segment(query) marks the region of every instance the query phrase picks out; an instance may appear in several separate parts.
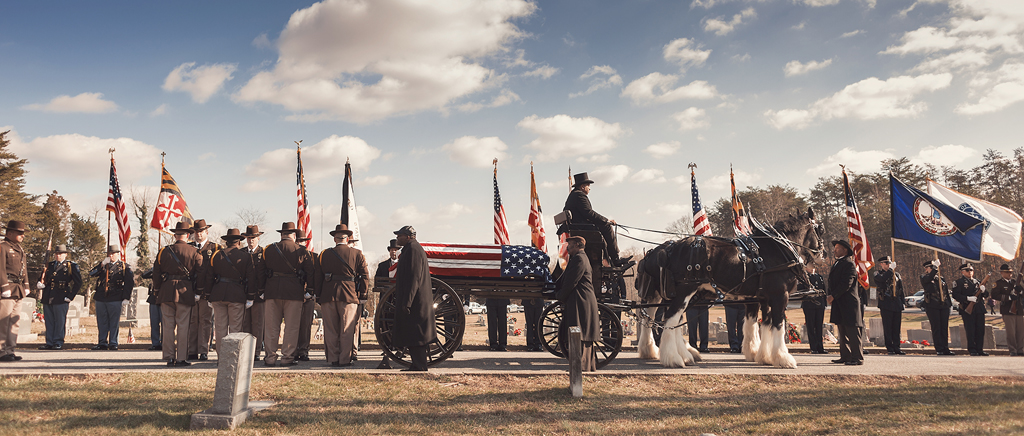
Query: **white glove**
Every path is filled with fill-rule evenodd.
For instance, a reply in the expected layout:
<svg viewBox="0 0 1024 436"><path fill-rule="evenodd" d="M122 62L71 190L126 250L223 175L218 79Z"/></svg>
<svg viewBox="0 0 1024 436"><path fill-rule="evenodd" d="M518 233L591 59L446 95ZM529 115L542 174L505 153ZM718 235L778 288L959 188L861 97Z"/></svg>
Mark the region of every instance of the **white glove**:
<svg viewBox="0 0 1024 436"><path fill-rule="evenodd" d="M131 300L126 299L124 300L123 301L123 305L125 305L129 304L129 301Z"/></svg>
<svg viewBox="0 0 1024 436"><path fill-rule="evenodd" d="M245 308L248 309L252 307L254 303L254 300L247 300L245 304Z"/></svg>
<svg viewBox="0 0 1024 436"><path fill-rule="evenodd" d="M986 290L986 286L985 285L981 285L980 288L983 292L984 291Z"/></svg>
<svg viewBox="0 0 1024 436"><path fill-rule="evenodd" d="M309 299L313 297L312 296L310 293L306 292L305 294L304 292L304 297L305 299Z"/></svg>
<svg viewBox="0 0 1024 436"><path fill-rule="evenodd" d="M260 294L259 297L261 299L265 299L265 294Z"/></svg>
<svg viewBox="0 0 1024 436"><path fill-rule="evenodd" d="M109 257L105 257L101 264L103 265L107 265L111 262Z"/></svg>
<svg viewBox="0 0 1024 436"><path fill-rule="evenodd" d="M933 264L938 267L939 266L941 266L941 261L937 258L933 260Z"/></svg>
<svg viewBox="0 0 1024 436"><path fill-rule="evenodd" d="M970 296L966 299L970 302L977 302L977 297L973 296Z"/></svg>
<svg viewBox="0 0 1024 436"><path fill-rule="evenodd" d="M6 298L11 297L13 291L7 290L0 293L0 297Z"/></svg>
<svg viewBox="0 0 1024 436"><path fill-rule="evenodd" d="M41 290L45 288L45 286L43 282L40 281L36 283L36 288Z"/></svg>
<svg viewBox="0 0 1024 436"><path fill-rule="evenodd" d="M71 301L71 299L70 299L66 297L65 296L64 300L66 303L70 303Z"/></svg>
<svg viewBox="0 0 1024 436"><path fill-rule="evenodd" d="M195 297L195 302L199 302L200 300L200 296L198 295L193 296Z"/></svg>

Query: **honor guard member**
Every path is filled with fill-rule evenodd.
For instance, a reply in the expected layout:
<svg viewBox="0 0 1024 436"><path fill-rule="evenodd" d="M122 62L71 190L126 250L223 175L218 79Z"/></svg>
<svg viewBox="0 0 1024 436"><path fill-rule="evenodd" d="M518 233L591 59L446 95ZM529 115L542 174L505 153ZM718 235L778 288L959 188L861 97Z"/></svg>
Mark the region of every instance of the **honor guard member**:
<svg viewBox="0 0 1024 436"><path fill-rule="evenodd" d="M959 305L958 310L962 318L967 340L967 347L971 356L989 356L984 350L985 322L985 300L989 295L974 277L974 267L966 262L959 267L961 277L957 279L951 292L952 298L956 300Z"/></svg>
<svg viewBox="0 0 1024 436"><path fill-rule="evenodd" d="M69 304L75 297L81 289L83 280L77 263L67 260L68 252L66 245L58 245L55 252L55 260L45 265L44 274L37 287L42 290L42 298L44 321L46 329L45 337L47 342L38 349L47 350L59 350L63 348L66 330L66 321Z"/></svg>
<svg viewBox="0 0 1024 436"><path fill-rule="evenodd" d="M951 304L948 287L944 278L939 275L939 269L940 262L937 258L930 261L924 262L925 273L919 277L924 292L921 305L925 310L931 329L933 347L938 355L956 355L948 348L948 338L949 330L948 326Z"/></svg>
<svg viewBox="0 0 1024 436"><path fill-rule="evenodd" d="M405 226L395 232L397 245L403 247L396 271L395 298L395 316L392 340L395 348L399 350L406 348L412 364L402 371L427 371L427 351L429 344L437 340L432 288L428 260L425 252L416 239L416 230L411 226Z"/></svg>
<svg viewBox="0 0 1024 436"><path fill-rule="evenodd" d="M805 323L807 334L807 339L811 354L827 354L824 348L823 339L823 335L824 315L827 303L825 295L810 297L805 297L801 303L801 307L805 316ZM809 280L812 286L816 289L827 293L827 287L824 279L821 275L816 273L816 267L812 264L807 266Z"/></svg>
<svg viewBox="0 0 1024 436"><path fill-rule="evenodd" d="M617 243L613 230L614 220L610 220L593 210L591 203L588 196L594 181L589 179L588 174L584 172L574 175L574 185L562 209L571 212L571 223L584 224L593 224L602 233L606 246L606 250L611 261L617 266L622 266L630 259L620 259Z"/></svg>
<svg viewBox="0 0 1024 436"><path fill-rule="evenodd" d="M110 245L107 251L108 257L89 271L89 276L97 278L96 290L93 297L95 303L97 324L99 336L97 345L91 349L95 350L118 350L119 323L122 307L130 300L132 291L134 287L134 275L131 270L130 266L120 260L121 248L116 245Z"/></svg>
<svg viewBox="0 0 1024 436"><path fill-rule="evenodd" d="M847 241L841 240L832 241L834 248L833 253L836 260L829 274L827 303L832 305L830 321L838 327L839 336L840 358L832 362L850 365L863 365L863 349L860 332L863 328L860 297L858 289L859 285L856 269L852 258L853 250Z"/></svg>
<svg viewBox="0 0 1024 436"><path fill-rule="evenodd" d="M356 277L356 294L362 296L358 303L357 316L357 321L355 325L351 361L357 361L358 353L361 347L361 339L362 327L358 320L359 317L365 318L369 317L369 312L365 310L365 306L368 295L370 281L368 273L368 267L364 255L363 266L364 274ZM361 252L357 247L358 239L348 239L348 246Z"/></svg>
<svg viewBox="0 0 1024 436"><path fill-rule="evenodd" d="M20 311L20 304L22 299L28 296L30 290L27 272L27 257L21 243L24 239L26 228L25 222L10 220L5 229L5 238L0 244L0 291L0 362L8 362L19 361L23 358L14 354L19 331Z"/></svg>
<svg viewBox="0 0 1024 436"><path fill-rule="evenodd" d="M191 364L187 359L191 314L200 298L195 289L195 279L205 275L202 256L195 247L188 243L189 235L195 231L185 222L178 222L173 230L175 242L160 249L157 255L153 272L153 283L161 308L163 331L162 338L163 358L168 361L168 366L187 366Z"/></svg>
<svg viewBox="0 0 1024 436"><path fill-rule="evenodd" d="M156 291L152 283L153 269L151 268L141 274L141 278L146 279L150 279L150 284L148 292L147 302L149 306L151 330L151 345L148 350L153 351L158 350L162 350L162 315Z"/></svg>
<svg viewBox="0 0 1024 436"><path fill-rule="evenodd" d="M205 289L209 289L209 300L213 306L216 338L218 345L226 334L242 332L245 309L252 306L255 297L256 277L251 256L240 248L240 242L244 237L237 228L228 229L227 234L221 237L225 242L225 247L215 252L211 258L211 262L207 265Z"/></svg>
<svg viewBox="0 0 1024 436"><path fill-rule="evenodd" d="M902 313L905 307L905 297L904 286L900 274L895 271L896 265L888 255L877 260L880 269L875 272L874 276L877 293L877 306L880 310L885 344L889 355L903 355L907 354L900 348L901 340L901 329Z"/></svg>
<svg viewBox="0 0 1024 436"><path fill-rule="evenodd" d="M212 338L214 318L213 308L208 298L210 289L205 288L205 283L199 282L197 288L200 299L197 303L192 314L188 349L189 353L189 359L203 361L208 360L208 355ZM211 226L206 223L205 219L195 220L193 225L192 246L197 249L203 259L203 265L208 267L214 252L220 249L219 245L209 240L209 230Z"/></svg>
<svg viewBox="0 0 1024 436"><path fill-rule="evenodd" d="M265 334L266 366L294 366L299 337L299 325L301 317L303 301L312 298L313 287L311 281L305 281L314 274L313 261L308 252L295 241L297 229L294 222L285 222L278 231L281 235L281 241L268 245L264 250L264 273L266 278L265 293ZM282 319L285 325L283 344L279 344Z"/></svg>
<svg viewBox="0 0 1024 436"><path fill-rule="evenodd" d="M1024 288L1021 287L1020 282L1024 277L1019 274L1015 281L1012 270L1008 264L1002 264L999 270L1001 276L991 291L991 297L999 302L999 310L1003 320L1007 337L1007 346L1011 356L1024 356L1024 307L1022 299L1024 295Z"/></svg>
<svg viewBox="0 0 1024 436"><path fill-rule="evenodd" d="M299 327L298 341L295 354L295 360L300 361L309 361L309 355L312 332L312 326L315 307L318 303L314 295L303 300L302 309ZM310 253L304 244L311 239L311 232L300 230L296 232L296 241L300 247L310 258L315 260L315 253ZM304 283L309 290L314 287L314 279L312 274L304 276Z"/></svg>
<svg viewBox="0 0 1024 436"><path fill-rule="evenodd" d="M256 281L254 285L256 290L255 298L250 308L246 309L243 324L243 331L252 334L255 338L255 347L254 360L259 361L264 345L265 296L263 290L265 282L264 273L265 269L263 248L260 244L260 237L264 232L259 231L259 225L249 225L243 235L246 240L246 246L242 249L250 255L256 274Z"/></svg>
<svg viewBox="0 0 1024 436"><path fill-rule="evenodd" d="M559 344L562 348L563 355L569 356L569 327L579 326L581 330L582 350L582 371L596 371L596 349L593 344L600 340L601 335L598 305L593 284L591 264L584 250L586 242L581 236L571 236L566 239L569 258L566 268L556 283L557 290L556 299L563 305L561 322L558 333Z"/></svg>
<svg viewBox="0 0 1024 436"><path fill-rule="evenodd" d="M315 291L321 307L324 326L324 338L327 360L332 366L339 367L351 366L356 327L359 319L359 303L367 299L368 273L365 258L362 252L348 245L348 240L354 233L343 224L339 224L331 233L337 246L322 251L317 258L315 276ZM364 286L357 287L357 282L362 282Z"/></svg>

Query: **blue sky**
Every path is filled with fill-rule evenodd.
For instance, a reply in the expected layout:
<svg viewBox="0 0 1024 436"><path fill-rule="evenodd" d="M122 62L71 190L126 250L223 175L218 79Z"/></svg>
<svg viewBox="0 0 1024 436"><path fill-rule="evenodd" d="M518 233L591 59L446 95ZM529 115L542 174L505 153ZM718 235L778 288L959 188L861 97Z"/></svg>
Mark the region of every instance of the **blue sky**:
<svg viewBox="0 0 1024 436"><path fill-rule="evenodd" d="M320 207L328 229L338 220L344 158L353 160L364 243L371 258L382 254L393 229L411 223L423 240L486 243L491 241L491 158L499 157L499 180L514 243L528 244L529 164L533 160L549 228L567 193L566 170L588 171L597 182L591 197L597 211L628 225L660 229L689 211L688 162L695 162L702 196L707 204L727 194L729 164L735 167L739 185L789 184L804 192L820 177L838 174L841 163L860 171L876 171L881 158L906 156L924 164L974 166L987 148L1008 153L1021 145L1024 91L1024 2L1013 0L794 0L570 1L547 2L382 0L365 2L185 2L13 3L0 14L0 84L0 125L12 130L13 149L30 160L27 188L35 194L58 190L79 214L102 210L106 192L106 149L115 146L122 186L156 193L162 151L194 214L224 228L241 208L266 209L269 228L294 219L294 141L302 139L316 243L320 238Z"/></svg>

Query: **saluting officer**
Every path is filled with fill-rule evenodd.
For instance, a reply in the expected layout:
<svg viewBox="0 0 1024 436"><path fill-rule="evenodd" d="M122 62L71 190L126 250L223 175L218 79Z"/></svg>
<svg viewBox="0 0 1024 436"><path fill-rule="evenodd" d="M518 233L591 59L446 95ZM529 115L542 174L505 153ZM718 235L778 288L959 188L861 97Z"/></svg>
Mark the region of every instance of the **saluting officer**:
<svg viewBox="0 0 1024 436"><path fill-rule="evenodd" d="M55 253L55 260L46 264L44 277L36 286L42 289L42 298L44 318L46 330L46 343L38 348L44 350L59 350L63 348L66 330L66 321L69 304L75 297L81 289L83 282L80 270L77 263L67 260L68 252L66 245L57 245Z"/></svg>
<svg viewBox="0 0 1024 436"><path fill-rule="evenodd" d="M361 251L347 245L353 233L345 224L339 224L331 233L337 246L322 251L317 258L315 277L315 291L322 310L324 326L324 338L327 360L332 366L341 367L351 366L351 361L354 345L354 336L359 315L359 303L367 299L368 275L365 257ZM366 286L361 286L361 292L357 290L357 281L361 281Z"/></svg>
<svg viewBox="0 0 1024 436"><path fill-rule="evenodd" d="M295 359L299 336L299 325L301 317L303 301L312 298L313 286L312 280L306 280L314 274L313 261L308 252L295 241L297 229L294 222L284 222L278 232L282 234L280 242L270 244L264 251L264 265L266 281L265 290L265 332L266 366L291 366L296 364ZM282 319L285 324L284 343L279 346L279 339Z"/></svg>
<svg viewBox="0 0 1024 436"><path fill-rule="evenodd" d="M205 289L210 289L208 299L213 305L216 337L218 345L224 336L231 333L242 332L245 309L252 306L256 287L256 277L251 255L240 249L240 242L244 237L237 228L228 229L227 234L221 237L225 242L225 247L215 252L206 268L206 282Z"/></svg>
<svg viewBox="0 0 1024 436"><path fill-rule="evenodd" d="M20 311L19 307L22 299L28 296L30 290L28 281L27 268L27 257L21 244L26 228L25 222L10 220L5 229L5 238L0 244L0 304L0 362L8 362L19 361L23 358L14 354L19 331Z"/></svg>
<svg viewBox="0 0 1024 436"><path fill-rule="evenodd" d="M191 314L200 298L195 288L195 279L205 275L202 257L196 248L188 243L189 236L194 230L185 222L178 222L173 231L175 240L173 244L164 247L158 252L153 271L153 286L161 305L162 323L163 327L162 342L163 358L168 361L168 366L187 366L191 364L187 359Z"/></svg>
<svg viewBox="0 0 1024 436"><path fill-rule="evenodd" d="M960 266L961 277L956 280L955 285L951 292L952 296L959 304L958 310L963 320L963 324L967 338L967 347L971 356L989 356L984 350L985 320L985 300L988 296L988 292L982 289L980 282L974 278L974 267L967 262ZM970 311L967 310L971 303L975 303Z"/></svg>
<svg viewBox="0 0 1024 436"><path fill-rule="evenodd" d="M877 307L880 309L885 343L889 355L903 355L907 354L900 348L901 338L901 327L902 313L905 307L905 297L903 281L899 273L895 271L896 265L889 255L878 259L879 270L875 272L874 277L878 295Z"/></svg>
<svg viewBox="0 0 1024 436"><path fill-rule="evenodd" d="M198 360L203 361L208 360L208 355L213 332L214 314L209 298L210 289L205 288L205 283L199 282L197 288L200 299L197 303L194 311L192 311L188 351L190 360ZM193 241L191 245L196 248L203 258L203 265L210 265L210 260L215 252L219 249L219 245L209 240L209 226L203 218L193 222Z"/></svg>
<svg viewBox="0 0 1024 436"><path fill-rule="evenodd" d="M265 295L263 291L265 283L263 249L260 245L260 237L264 232L259 231L259 225L249 225L243 235L246 240L246 246L242 250L249 254L256 274L255 289L255 297L250 308L246 309L243 324L243 331L252 334L255 338L255 351L254 360L259 361L261 352L264 348Z"/></svg>
<svg viewBox="0 0 1024 436"><path fill-rule="evenodd" d="M130 266L120 260L121 248L117 245L109 245L107 253L108 257L91 269L89 275L97 278L96 290L94 294L98 332L99 336L97 345L91 349L95 350L118 350L119 323L122 306L128 303L134 286L134 275L131 270Z"/></svg>
<svg viewBox="0 0 1024 436"><path fill-rule="evenodd" d="M919 277L924 292L921 304L925 310L931 329L933 347L938 355L956 355L948 349L948 326L951 304L951 299L949 295L946 280L940 276L938 268L941 262L937 259L924 262L925 273Z"/></svg>

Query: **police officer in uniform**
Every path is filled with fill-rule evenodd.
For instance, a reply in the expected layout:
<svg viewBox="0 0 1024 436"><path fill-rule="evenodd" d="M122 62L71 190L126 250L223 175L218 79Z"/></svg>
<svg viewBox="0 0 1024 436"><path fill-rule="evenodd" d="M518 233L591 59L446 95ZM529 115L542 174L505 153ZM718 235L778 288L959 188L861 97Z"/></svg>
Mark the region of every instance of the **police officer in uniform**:
<svg viewBox="0 0 1024 436"><path fill-rule="evenodd" d="M255 298L256 278L251 256L240 249L240 242L244 237L237 228L228 229L227 234L221 237L225 242L225 247L215 252L206 266L206 284L203 289L210 289L208 299L214 308L215 332L218 345L225 335L243 331L243 321L246 308L251 307Z"/></svg>
<svg viewBox="0 0 1024 436"><path fill-rule="evenodd" d="M309 353L315 307L318 303L315 295L303 300L301 316L300 320L298 342L295 355L297 361L309 361ZM311 259L315 259L315 253L310 253L304 244L311 239L311 232L301 230L296 232L297 237L296 241L300 247ZM313 287L315 278L311 275L305 275L304 280L308 286L306 287Z"/></svg>
<svg viewBox="0 0 1024 436"><path fill-rule="evenodd" d="M202 256L195 247L187 242L194 229L184 222L178 222L173 230L175 242L160 249L154 264L153 275L153 286L161 306L163 332L162 337L163 358L168 361L168 366L188 366L192 364L187 361L191 321L191 315L195 310L195 305L200 299L195 286L196 279L206 275Z"/></svg>
<svg viewBox="0 0 1024 436"><path fill-rule="evenodd" d="M1024 290L1013 277L1013 271L1007 263L1000 266L1001 277L996 283L991 292L992 298L999 301L999 310L1003 320L1007 337L1007 346L1011 356L1024 356L1024 307L1022 297Z"/></svg>
<svg viewBox="0 0 1024 436"><path fill-rule="evenodd" d="M855 264L852 258L853 250L847 241L843 240L832 241L834 248L833 253L836 260L829 274L827 303L833 305L829 321L837 326L839 335L840 358L831 362L849 365L863 365L863 347L860 333L863 328L862 308L858 289L859 285Z"/></svg>
<svg viewBox="0 0 1024 436"><path fill-rule="evenodd" d="M944 278L939 275L939 266L941 262L937 259L924 262L925 273L919 277L924 292L921 304L925 310L931 329L933 347L938 355L956 355L948 349L948 326L951 304L947 283Z"/></svg>
<svg viewBox="0 0 1024 436"><path fill-rule="evenodd" d="M91 349L95 350L118 350L119 321L123 305L129 302L134 285L134 275L131 270L130 266L120 260L121 248L116 245L110 245L107 252L108 257L89 271L89 276L97 278L96 290L94 294L98 332L99 336L97 345Z"/></svg>
<svg viewBox="0 0 1024 436"><path fill-rule="evenodd" d="M69 304L75 297L81 289L83 280L77 263L67 260L68 252L66 245L57 245L55 253L55 260L45 265L43 280L37 284L37 288L42 289L42 299L44 319L46 330L46 343L38 348L44 350L59 350L63 348L66 330L66 321Z"/></svg>
<svg viewBox="0 0 1024 436"><path fill-rule="evenodd" d="M30 290L28 281L27 268L27 257L21 243L24 239L26 228L25 222L10 220L5 229L5 238L0 244L0 304L0 362L10 362L23 360L21 356L17 356L14 352L16 345L19 331L20 311L20 304L22 299L28 296Z"/></svg>
<svg viewBox="0 0 1024 436"><path fill-rule="evenodd" d="M813 297L807 297L802 300L801 305L805 318L805 323L807 334L807 339L811 354L829 354L824 350L823 337L824 314L827 304L825 294ZM807 267L809 281L814 288L827 293L827 287L824 279L821 275L816 273L816 267L812 264Z"/></svg>
<svg viewBox="0 0 1024 436"><path fill-rule="evenodd" d="M278 231L281 235L281 241L268 245L264 250L264 274L266 278L265 291L265 343L266 357L264 361L266 366L291 366L297 364L295 360L299 337L299 327L304 300L313 298L313 280L306 280L314 275L313 260L309 253L295 241L297 229L294 222L285 222ZM285 325L283 344L279 344L282 319Z"/></svg>
<svg viewBox="0 0 1024 436"><path fill-rule="evenodd" d="M252 334L255 338L255 361L260 360L260 355L264 347L264 332L265 300L264 289L265 279L263 275L265 270L263 248L260 244L260 236L265 233L260 231L258 225L249 225L243 235L246 240L246 246L242 249L250 255L256 274L256 293L251 307L246 309L243 321L243 331Z"/></svg>
<svg viewBox="0 0 1024 436"><path fill-rule="evenodd" d="M985 322L985 301L988 296L988 292L982 289L980 282L974 278L974 267L968 263L960 265L961 277L957 279L951 293L952 297L960 304L958 310L963 320L963 324L967 338L967 347L971 356L989 356L984 350ZM975 303L969 312L968 309L971 303Z"/></svg>
<svg viewBox="0 0 1024 436"><path fill-rule="evenodd" d="M315 277L315 291L322 310L324 326L324 342L328 361L332 366L339 367L351 366L356 328L360 313L359 309L360 301L366 301L369 276L363 252L347 245L353 233L346 225L340 224L330 233L337 245L322 251L317 257ZM362 281L364 286L357 286L357 281Z"/></svg>
<svg viewBox="0 0 1024 436"><path fill-rule="evenodd" d="M619 251L613 229L616 222L605 217L593 210L591 203L588 196L594 181L589 179L588 174L584 172L574 175L574 182L573 189L568 196L563 209L571 213L571 223L587 223L595 225L602 234L606 245L606 251L612 262L618 266L624 265L630 259L619 259Z"/></svg>
<svg viewBox="0 0 1024 436"><path fill-rule="evenodd" d="M209 299L209 289L205 287L205 283L199 282L197 286L200 298L192 312L189 342L189 359L203 361L207 360L213 333L214 315L213 308ZM192 245L203 256L203 265L210 265L210 260L215 252L220 249L219 245L209 240L209 230L211 226L206 223L205 219L195 220L193 227L194 232Z"/></svg>
<svg viewBox="0 0 1024 436"><path fill-rule="evenodd" d="M875 271L874 278L878 296L877 307L880 309L884 338L888 355L903 355L907 354L900 348L901 338L901 327L902 313L905 307L904 302L905 296L903 283L900 274L894 271L896 266L889 255L878 259L879 270Z"/></svg>

